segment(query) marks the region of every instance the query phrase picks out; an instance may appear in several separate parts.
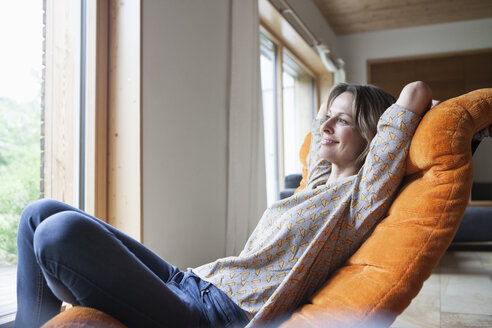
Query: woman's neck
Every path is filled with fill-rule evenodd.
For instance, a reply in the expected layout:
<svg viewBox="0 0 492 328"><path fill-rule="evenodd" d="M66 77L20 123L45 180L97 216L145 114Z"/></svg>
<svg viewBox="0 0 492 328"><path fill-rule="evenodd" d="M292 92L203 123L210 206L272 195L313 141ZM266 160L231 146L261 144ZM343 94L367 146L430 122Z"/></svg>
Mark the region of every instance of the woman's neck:
<svg viewBox="0 0 492 328"><path fill-rule="evenodd" d="M332 164L331 172L326 184L329 184L341 179L343 179L354 175L357 174L360 168L358 167L344 167L342 168L334 164Z"/></svg>

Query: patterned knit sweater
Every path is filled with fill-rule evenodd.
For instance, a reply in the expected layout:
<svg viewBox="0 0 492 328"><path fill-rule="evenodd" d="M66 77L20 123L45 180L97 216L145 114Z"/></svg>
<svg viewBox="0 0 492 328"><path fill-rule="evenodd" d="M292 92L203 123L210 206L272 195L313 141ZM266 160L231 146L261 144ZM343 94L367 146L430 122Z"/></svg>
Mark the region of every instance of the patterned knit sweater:
<svg viewBox="0 0 492 328"><path fill-rule="evenodd" d="M332 166L318 155L320 144L320 126L326 119L313 121L310 151L307 159L308 167L307 187L290 197L276 202L266 210L240 255L223 258L192 270L201 278L212 283L222 290L244 310L254 317L250 324L271 322L293 311L310 297L326 280L333 271L341 266L358 248L389 208L404 174L404 165L410 142L420 117L395 104L388 108L379 120L377 133L371 144L371 148L364 165L357 174L328 184L326 182Z"/></svg>

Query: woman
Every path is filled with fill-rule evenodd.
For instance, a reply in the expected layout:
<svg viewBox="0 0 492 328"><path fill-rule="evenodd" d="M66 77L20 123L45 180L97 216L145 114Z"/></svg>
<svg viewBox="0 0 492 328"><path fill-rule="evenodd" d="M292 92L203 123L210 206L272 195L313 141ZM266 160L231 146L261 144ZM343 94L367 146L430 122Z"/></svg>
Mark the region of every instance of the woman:
<svg viewBox="0 0 492 328"><path fill-rule="evenodd" d="M373 86L339 85L332 90L326 107L322 107L313 125L307 184L305 189L285 200L278 201L266 210L240 255L221 259L198 268L182 271L164 261L142 245L103 222L65 204L50 200L42 200L29 205L22 214L18 236L18 309L15 327L37 327L58 313L62 300L99 309L115 317L130 327L150 327L177 326L181 327L245 325L249 322L271 322L292 311L309 297L360 245L387 210L403 176L405 159L411 139L420 117L431 104L431 89L423 82L414 82L404 87L396 104L390 95Z"/></svg>

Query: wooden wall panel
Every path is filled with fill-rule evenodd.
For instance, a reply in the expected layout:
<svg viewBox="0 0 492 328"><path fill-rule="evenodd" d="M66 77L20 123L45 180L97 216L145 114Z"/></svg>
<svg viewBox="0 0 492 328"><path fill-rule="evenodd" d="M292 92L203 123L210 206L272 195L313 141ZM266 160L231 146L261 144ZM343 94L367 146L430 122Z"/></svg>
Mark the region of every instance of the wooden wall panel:
<svg viewBox="0 0 492 328"><path fill-rule="evenodd" d="M468 90L472 90L480 88L486 86L492 87L492 49L491 52L487 54L473 54L466 56L464 61L465 75L465 88Z"/></svg>
<svg viewBox="0 0 492 328"><path fill-rule="evenodd" d="M141 160L141 62L140 58L141 50L141 0L126 1L120 0L110 0L110 9L109 73L109 87L108 104L109 108L108 121L109 130L108 139L108 166L107 207L108 223L114 226L139 241L143 241L142 227Z"/></svg>
<svg viewBox="0 0 492 328"><path fill-rule="evenodd" d="M371 65L368 74L368 83L380 86L395 97L400 93L402 81L412 81L416 79L416 74L415 63L411 62L391 62L390 65L383 63Z"/></svg>
<svg viewBox="0 0 492 328"><path fill-rule="evenodd" d="M443 100L451 98L479 88L492 87L492 49L476 51L405 58L399 58L375 60L368 61L368 82L377 85L391 93L396 98L404 85L412 81L421 80L429 84L433 90L433 98Z"/></svg>

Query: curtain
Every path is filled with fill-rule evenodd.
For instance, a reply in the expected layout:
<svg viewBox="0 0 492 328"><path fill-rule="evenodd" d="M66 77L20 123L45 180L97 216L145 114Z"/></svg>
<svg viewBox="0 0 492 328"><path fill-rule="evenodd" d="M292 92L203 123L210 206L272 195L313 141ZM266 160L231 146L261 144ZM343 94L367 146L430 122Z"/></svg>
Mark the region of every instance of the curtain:
<svg viewBox="0 0 492 328"><path fill-rule="evenodd" d="M231 0L230 5L230 82L229 86L228 163L226 231L225 255L238 255L243 248L249 236L252 232L266 207L266 188L263 119L261 99L259 37L259 16L257 0Z"/></svg>

